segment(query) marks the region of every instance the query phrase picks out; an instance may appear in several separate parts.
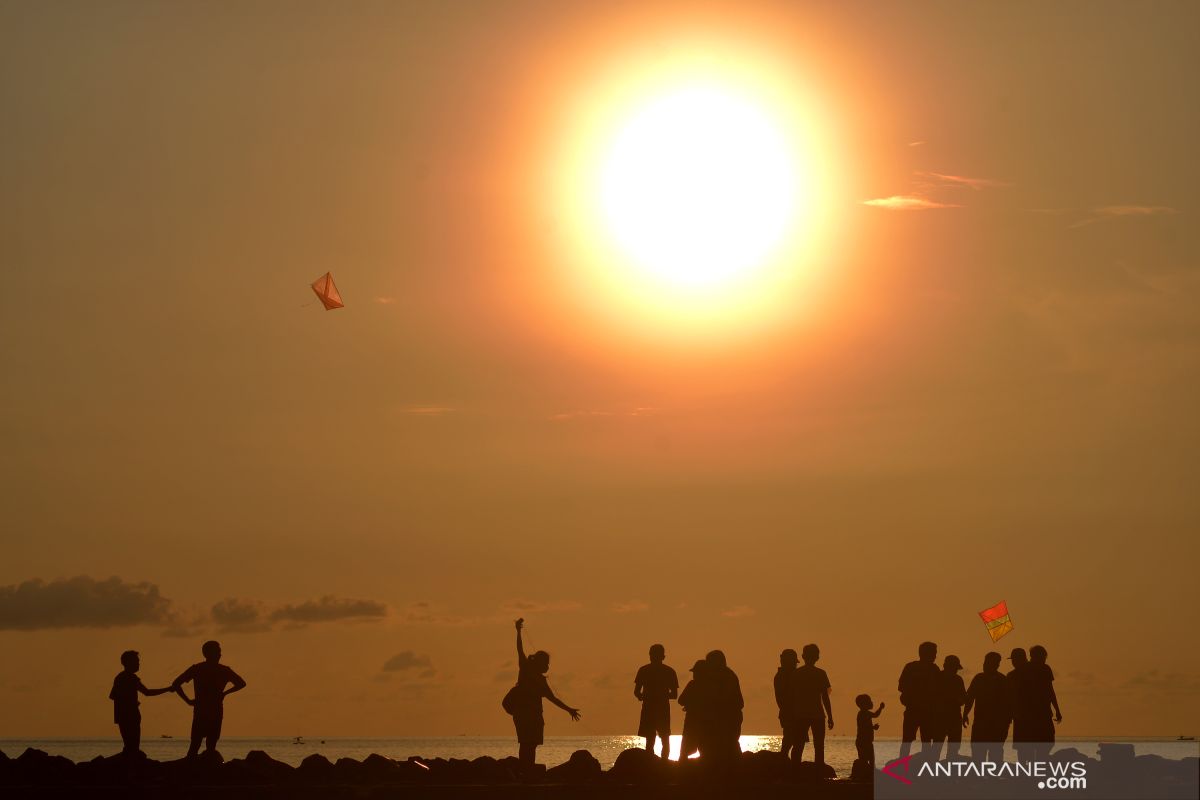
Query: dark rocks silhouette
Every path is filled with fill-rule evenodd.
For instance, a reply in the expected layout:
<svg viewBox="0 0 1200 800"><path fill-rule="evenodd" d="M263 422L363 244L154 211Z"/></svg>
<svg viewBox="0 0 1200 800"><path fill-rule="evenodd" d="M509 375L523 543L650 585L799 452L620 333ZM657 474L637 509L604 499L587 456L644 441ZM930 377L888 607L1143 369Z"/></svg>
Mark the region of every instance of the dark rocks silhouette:
<svg viewBox="0 0 1200 800"><path fill-rule="evenodd" d="M567 762L547 770L545 778L548 783L562 783L576 785L598 783L603 777L603 771L600 763L588 750L576 750L570 757Z"/></svg>
<svg viewBox="0 0 1200 800"><path fill-rule="evenodd" d="M617 758L606 777L610 783L637 785L660 785L667 782L673 763L664 761L643 749L625 749Z"/></svg>

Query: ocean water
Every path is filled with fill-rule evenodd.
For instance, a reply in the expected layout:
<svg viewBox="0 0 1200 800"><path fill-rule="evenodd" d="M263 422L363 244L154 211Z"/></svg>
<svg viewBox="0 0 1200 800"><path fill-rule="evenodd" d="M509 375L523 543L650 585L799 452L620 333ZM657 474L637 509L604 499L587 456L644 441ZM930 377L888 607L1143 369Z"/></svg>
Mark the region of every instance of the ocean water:
<svg viewBox="0 0 1200 800"><path fill-rule="evenodd" d="M308 755L319 753L332 761L345 757L361 760L373 753L400 760L414 756L471 759L481 756L501 758L516 755L517 747L514 737L476 737L460 736L432 738L304 738L299 744L289 738L222 738L219 749L226 760L244 757L250 750L263 750L277 760L296 766ZM551 766L565 762L575 750L589 750L607 770L624 749L644 746L640 736L608 736L548 737L538 751L538 762ZM115 754L122 749L118 738L93 739L0 739L0 750L13 758L30 746L78 762ZM1110 738L1061 739L1057 748L1072 747L1089 756L1096 757L1100 741L1132 742L1138 755L1153 754L1173 759L1200 756L1200 742L1163 739L1114 737ZM826 761L843 777L848 776L856 754L853 737L828 737L826 741ZM149 758L161 761L177 759L186 755L187 738L151 738L143 740L142 749ZM745 735L740 738L743 751L779 750L779 735ZM896 739L879 739L876 744L878 762L894 755L898 747ZM677 757L680 737L672 736L672 756ZM805 760L812 760L811 743L805 750ZM1007 757L1014 757L1009 747Z"/></svg>

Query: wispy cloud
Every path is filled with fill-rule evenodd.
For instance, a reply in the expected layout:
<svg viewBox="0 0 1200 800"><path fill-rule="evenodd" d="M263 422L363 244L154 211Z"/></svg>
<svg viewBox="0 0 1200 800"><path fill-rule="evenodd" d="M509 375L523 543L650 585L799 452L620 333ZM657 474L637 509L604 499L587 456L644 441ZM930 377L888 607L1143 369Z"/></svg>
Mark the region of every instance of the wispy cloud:
<svg viewBox="0 0 1200 800"><path fill-rule="evenodd" d="M379 296L374 299L375 303L383 305L390 305L396 303L396 298L389 296Z"/></svg>
<svg viewBox="0 0 1200 800"><path fill-rule="evenodd" d="M613 611L620 614L633 613L647 611L650 605L640 600L635 599L624 602L613 604Z"/></svg>
<svg viewBox="0 0 1200 800"><path fill-rule="evenodd" d="M1122 217L1145 217L1174 215L1178 213L1175 208L1164 206L1130 205L1110 205L1093 208L1089 212L1090 216L1074 223L1068 227L1077 228L1086 226L1100 221Z"/></svg>
<svg viewBox="0 0 1200 800"><path fill-rule="evenodd" d="M987 188L1009 188L1012 184L1008 182L984 178L977 178L958 175L918 171L916 175L943 185L965 186L977 191Z"/></svg>
<svg viewBox="0 0 1200 800"><path fill-rule="evenodd" d="M211 609L211 618L222 632L261 632L270 629L271 625L263 611L262 604L256 601L236 598L226 598L213 605Z"/></svg>
<svg viewBox="0 0 1200 800"><path fill-rule="evenodd" d="M924 145L928 143L924 140L915 140L917 141L912 141L908 143L908 147L916 147Z"/></svg>
<svg viewBox="0 0 1200 800"><path fill-rule="evenodd" d="M931 210L963 207L960 205L937 202L927 197L916 195L895 195L888 197L862 201L866 205L890 210L907 211L914 211Z"/></svg>
<svg viewBox="0 0 1200 800"><path fill-rule="evenodd" d="M562 422L583 419L596 418L627 417L640 417L651 416L659 413L659 409L653 407L645 406L619 410L603 409L587 409L567 411L551 415L550 420Z"/></svg>
<svg viewBox="0 0 1200 800"><path fill-rule="evenodd" d="M741 618L751 616L756 613L752 607L745 605L738 605L734 607L721 612L721 616L727 618Z"/></svg>
<svg viewBox="0 0 1200 800"><path fill-rule="evenodd" d="M564 612L578 610L582 607L580 603L570 600L548 601L535 601L524 599L511 599L502 604L501 610L506 614L519 613Z"/></svg>
<svg viewBox="0 0 1200 800"><path fill-rule="evenodd" d="M452 407L441 405L408 405L400 408L400 413L413 416L421 416L428 417L443 416L454 411Z"/></svg>
<svg viewBox="0 0 1200 800"><path fill-rule="evenodd" d="M406 650L399 653L388 659L380 669L384 672L396 672L413 674L425 678L433 678L436 674L430 656Z"/></svg>

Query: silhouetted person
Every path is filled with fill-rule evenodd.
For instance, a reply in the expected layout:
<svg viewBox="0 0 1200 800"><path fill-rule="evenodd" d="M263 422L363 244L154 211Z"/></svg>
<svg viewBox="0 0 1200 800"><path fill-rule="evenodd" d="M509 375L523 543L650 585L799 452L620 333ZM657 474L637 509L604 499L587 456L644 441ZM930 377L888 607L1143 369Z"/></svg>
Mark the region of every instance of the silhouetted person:
<svg viewBox="0 0 1200 800"><path fill-rule="evenodd" d="M970 723L970 713L974 707L975 721L971 728L971 747L973 760L980 761L1004 762L1004 743L1007 738L1011 717L1010 690L1005 676L998 671L1003 657L997 652L988 652L983 659L983 671L975 676L967 690L965 706L963 710L962 723L964 727Z"/></svg>
<svg viewBox="0 0 1200 800"><path fill-rule="evenodd" d="M708 664L704 659L696 661L691 670L693 677L679 694L678 703L685 713L679 759L682 761L698 751L703 755L703 746L712 727L712 694L711 679L708 675Z"/></svg>
<svg viewBox="0 0 1200 800"><path fill-rule="evenodd" d="M942 670L938 673L935 684L932 712L933 735L932 756L934 760L939 759L943 743L945 743L947 760L953 761L958 759L962 736L962 707L966 697L964 683L959 673L962 669L960 659L954 655L947 655L944 660Z"/></svg>
<svg viewBox="0 0 1200 800"><path fill-rule="evenodd" d="M740 688L740 681L732 669L728 667L724 653L718 649L708 653L706 657L707 667L706 678L712 679L712 707L711 730L707 732L701 753L722 760L736 757L740 752L740 734L743 717L744 700Z"/></svg>
<svg viewBox="0 0 1200 800"><path fill-rule="evenodd" d="M1034 742L1030 714L1032 704L1029 684L1028 659L1026 652L1023 648L1014 648L1009 656L1013 667L1006 676L1008 688L1010 707L1012 711L1012 741L1019 761L1027 761L1032 759L1032 751L1031 744Z"/></svg>
<svg viewBox="0 0 1200 800"><path fill-rule="evenodd" d="M1028 679L1030 736L1035 743L1034 758L1044 760L1049 754L1055 741L1055 724L1061 723L1062 717L1053 685L1054 673L1047 663L1047 651L1042 645L1034 645L1029 652Z"/></svg>
<svg viewBox="0 0 1200 800"><path fill-rule="evenodd" d="M191 739L187 755L192 758L199 751L200 743L204 739L206 752L215 751L220 737L223 720L223 701L226 696L245 688L246 682L227 665L220 664L221 652L219 642L207 641L201 646L205 661L192 665L174 680L171 687L187 704L193 707L193 720L191 728ZM190 700L181 686L189 682L193 683L195 698Z"/></svg>
<svg viewBox="0 0 1200 800"><path fill-rule="evenodd" d="M109 698L114 703L114 721L118 726L123 742L123 753L128 756L137 756L140 752L140 740L141 718L139 707L138 693L148 696L157 696L171 691L171 687L156 689L147 689L137 674L140 668L140 660L138 652L130 650L121 653L120 662L125 669L115 676Z"/></svg>
<svg viewBox="0 0 1200 800"><path fill-rule="evenodd" d="M882 702L877 710L872 711L873 702L870 696L866 694L860 694L855 699L855 703L859 710L856 719L856 737L855 741L858 758L873 770L875 766L875 761L873 743L875 730L879 729L879 725L873 721L879 717L886 705Z"/></svg>
<svg viewBox="0 0 1200 800"><path fill-rule="evenodd" d="M523 618L515 621L518 664L518 678L513 695L512 713L519 744L519 759L521 766L528 771L535 764L536 748L543 743L544 725L542 697L568 713L573 721L580 720L580 711L567 705L553 694L546 677L551 659L547 652L540 650L527 657L523 647L522 638Z"/></svg>
<svg viewBox="0 0 1200 800"><path fill-rule="evenodd" d="M918 649L919 659L905 664L898 682L901 702L905 707L902 722L902 737L899 755L902 759L910 753L912 743L919 734L923 750L928 750L932 739L931 715L936 677L939 671L936 665L937 645L932 642L923 642Z"/></svg>
<svg viewBox="0 0 1200 800"><path fill-rule="evenodd" d="M830 684L826 671L814 666L820 655L816 644L808 644L802 649L801 656L804 663L794 674L791 681L800 738L796 750L796 761L802 760L804 748L811 730L815 763L824 764L825 727L832 729L834 725L829 695Z"/></svg>
<svg viewBox="0 0 1200 800"><path fill-rule="evenodd" d="M791 681L798 667L799 659L795 650L790 648L782 651L780 655L780 664L773 681L775 698L779 711L779 718L782 730L781 751L785 757L790 758L800 738Z"/></svg>
<svg viewBox="0 0 1200 800"><path fill-rule="evenodd" d="M650 662L639 669L635 677L634 695L642 704L639 726L639 735L646 738L645 750L653 754L655 737L662 739L661 757L668 760L670 753L670 700L677 698L679 688L676 672L665 664L665 647L660 644L654 644L649 651Z"/></svg>

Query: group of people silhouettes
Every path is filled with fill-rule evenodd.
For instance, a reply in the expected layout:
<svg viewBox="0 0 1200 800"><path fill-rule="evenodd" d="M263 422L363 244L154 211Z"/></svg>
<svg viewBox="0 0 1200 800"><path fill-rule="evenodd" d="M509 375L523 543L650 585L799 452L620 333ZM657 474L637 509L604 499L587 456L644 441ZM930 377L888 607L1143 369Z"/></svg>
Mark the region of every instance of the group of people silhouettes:
<svg viewBox="0 0 1200 800"><path fill-rule="evenodd" d="M962 668L959 658L953 655L946 656L940 669L936 666L937 644L925 641L918 647L918 659L905 665L898 683L904 711L900 757L910 755L912 742L919 737L923 752L935 759L940 758L944 746L947 759L958 759L964 727L971 727L971 756L977 760L1001 761L1010 730L1019 761L1044 758L1055 741L1055 725L1063 720L1053 685L1054 674L1047 662L1047 649L1040 645L1033 646L1028 653L1022 648L1014 648L1010 654L1012 669L1006 674L1000 672L1002 657L999 652L988 652L984 658L982 671L975 676L967 688L958 674Z"/></svg>
<svg viewBox="0 0 1200 800"><path fill-rule="evenodd" d="M1054 740L1054 726L1062 719L1044 646L1011 650L1012 670L1000 673L1001 655L991 651L984 656L983 667L967 687L959 674L963 668L959 657L949 654L938 668L936 643L924 642L918 648L918 659L904 666L898 684L903 712L900 758L910 755L913 742L919 739L926 758L958 760L964 728L971 727L971 758L1001 762L1010 727L1019 760L1045 758ZM649 660L634 676L634 696L642 703L637 735L645 738L645 750L670 758L671 700L676 700L685 713L679 759L698 755L712 762L738 756L744 705L739 679L718 649L693 664L691 680L680 691L677 673L665 663L665 646L656 643L649 648ZM824 764L825 731L834 729L829 676L816 665L821 656L817 644L807 644L798 655L794 649L784 649L772 684L783 734L781 752L792 761L801 762L807 742L812 741L814 762ZM550 655L540 650L526 657L521 639L522 619L517 620L518 681L504 699L503 706L514 718L522 765L533 766L537 746L543 743L542 697L547 699L578 721L581 713L555 696L547 683ZM874 733L886 704L876 705L868 694L855 696L857 758L867 768L875 768Z"/></svg>
<svg viewBox="0 0 1200 800"><path fill-rule="evenodd" d="M139 653L131 650L123 652L120 658L123 669L114 679L109 698L114 703L114 721L117 725L123 741L123 754L135 756L140 753L141 723L138 694L153 696L174 692L194 709L188 757L196 756L203 740L206 751L214 751L221 734L223 718L223 703L225 696L245 688L246 682L229 667L220 663L221 651L218 641L207 641L201 647L205 660L192 665L182 673L167 687L148 690L137 673L141 667ZM195 698L189 698L183 689L183 684L193 683Z"/></svg>

